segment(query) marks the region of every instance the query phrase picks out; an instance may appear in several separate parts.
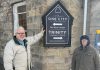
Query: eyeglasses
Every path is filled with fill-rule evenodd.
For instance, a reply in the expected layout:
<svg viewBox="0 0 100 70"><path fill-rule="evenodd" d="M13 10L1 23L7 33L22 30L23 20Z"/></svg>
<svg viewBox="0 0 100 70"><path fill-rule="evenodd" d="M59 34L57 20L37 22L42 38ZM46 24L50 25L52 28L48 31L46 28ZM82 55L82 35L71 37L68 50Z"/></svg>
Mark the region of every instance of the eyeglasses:
<svg viewBox="0 0 100 70"><path fill-rule="evenodd" d="M26 34L24 33L16 33L19 34Z"/></svg>

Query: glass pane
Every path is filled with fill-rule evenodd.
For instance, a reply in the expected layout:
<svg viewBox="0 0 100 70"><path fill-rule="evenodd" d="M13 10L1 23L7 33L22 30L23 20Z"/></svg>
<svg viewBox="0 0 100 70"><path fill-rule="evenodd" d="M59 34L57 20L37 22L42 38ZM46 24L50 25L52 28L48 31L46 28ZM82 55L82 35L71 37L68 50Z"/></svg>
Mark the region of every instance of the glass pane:
<svg viewBox="0 0 100 70"><path fill-rule="evenodd" d="M100 54L100 34L96 34L95 37L95 47Z"/></svg>
<svg viewBox="0 0 100 70"><path fill-rule="evenodd" d="M18 15L19 19L19 25L24 27L25 29L26 30L27 30L27 26L26 17L26 13L22 14L20 14Z"/></svg>
<svg viewBox="0 0 100 70"><path fill-rule="evenodd" d="M18 9L17 7L18 13L25 12L26 12L26 5L21 5L23 6L19 6Z"/></svg>

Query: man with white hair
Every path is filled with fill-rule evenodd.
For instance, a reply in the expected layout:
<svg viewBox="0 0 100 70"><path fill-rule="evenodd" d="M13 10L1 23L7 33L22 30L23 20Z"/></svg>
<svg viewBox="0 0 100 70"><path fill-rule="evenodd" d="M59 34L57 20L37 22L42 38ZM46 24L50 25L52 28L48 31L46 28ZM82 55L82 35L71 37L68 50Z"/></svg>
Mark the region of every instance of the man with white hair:
<svg viewBox="0 0 100 70"><path fill-rule="evenodd" d="M41 39L43 35L44 31L43 29L40 33L39 33L34 36L26 37L25 33L25 29L24 28L20 26L16 31L16 33L14 37L12 37L14 38L10 40L6 45L4 51L4 59L3 57L4 61L4 66L5 70L30 70L31 68L31 61L30 58L31 60L30 56L31 58L30 49L30 45L34 44L35 43Z"/></svg>

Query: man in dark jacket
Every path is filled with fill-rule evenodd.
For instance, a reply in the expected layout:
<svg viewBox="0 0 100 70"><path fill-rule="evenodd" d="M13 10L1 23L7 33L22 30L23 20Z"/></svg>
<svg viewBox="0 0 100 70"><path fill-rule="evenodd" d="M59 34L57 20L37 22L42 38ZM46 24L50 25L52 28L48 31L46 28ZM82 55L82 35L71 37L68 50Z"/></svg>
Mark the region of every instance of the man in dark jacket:
<svg viewBox="0 0 100 70"><path fill-rule="evenodd" d="M81 35L80 42L81 46L75 49L73 54L72 61L72 70L100 70L100 60L99 55L95 48L90 46L90 41L88 36L87 35L83 35L82 37Z"/></svg>

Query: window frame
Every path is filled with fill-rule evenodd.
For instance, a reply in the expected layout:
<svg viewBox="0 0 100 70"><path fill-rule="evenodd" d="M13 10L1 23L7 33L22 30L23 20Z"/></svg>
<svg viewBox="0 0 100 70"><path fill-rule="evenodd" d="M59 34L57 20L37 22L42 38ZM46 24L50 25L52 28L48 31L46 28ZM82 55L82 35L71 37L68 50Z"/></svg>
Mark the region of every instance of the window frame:
<svg viewBox="0 0 100 70"><path fill-rule="evenodd" d="M19 26L19 21L18 14L21 14L17 12L17 9L19 6L26 5L26 4L25 0L24 2L17 3L13 5L13 22L14 26L13 24L14 28L13 30L14 32L14 36L16 32L16 30ZM27 12L22 12L25 13Z"/></svg>

